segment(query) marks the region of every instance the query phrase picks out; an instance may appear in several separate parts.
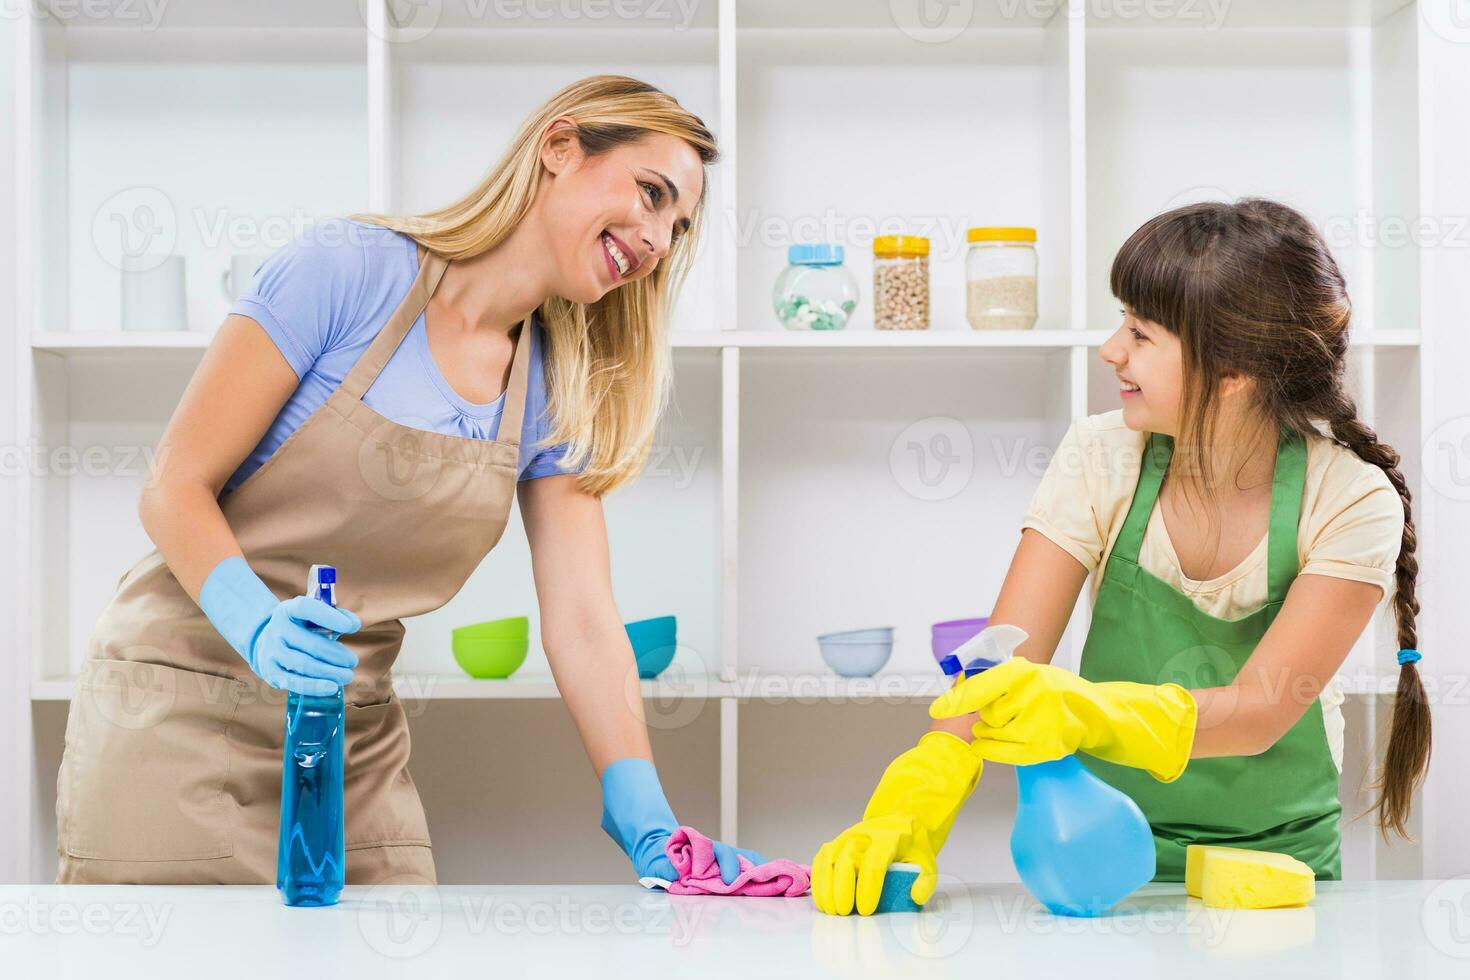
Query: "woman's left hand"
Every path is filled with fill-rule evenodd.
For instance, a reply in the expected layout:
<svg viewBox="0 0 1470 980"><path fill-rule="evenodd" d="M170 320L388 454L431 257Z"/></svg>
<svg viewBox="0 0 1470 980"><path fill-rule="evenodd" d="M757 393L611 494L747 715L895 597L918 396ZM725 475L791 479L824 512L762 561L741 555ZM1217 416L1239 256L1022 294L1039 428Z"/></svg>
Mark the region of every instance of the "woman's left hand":
<svg viewBox="0 0 1470 980"><path fill-rule="evenodd" d="M667 843L679 825L663 793L656 770L650 761L639 757L617 760L606 768L602 777L603 803L602 827L629 857L638 876L674 881L679 877L666 853ZM732 884L741 872L739 856L743 855L756 865L765 864L767 860L757 852L714 841L713 847L723 883Z"/></svg>
<svg viewBox="0 0 1470 980"><path fill-rule="evenodd" d="M1198 711L1192 694L1177 684L1152 685L1120 681L1091 683L1066 669L1017 657L962 681L930 705L931 718L948 718L978 712L972 749L983 759L1016 765L1027 765L1058 759L1080 750L1107 761L1147 770L1164 783L1176 779L1183 771L1190 756Z"/></svg>

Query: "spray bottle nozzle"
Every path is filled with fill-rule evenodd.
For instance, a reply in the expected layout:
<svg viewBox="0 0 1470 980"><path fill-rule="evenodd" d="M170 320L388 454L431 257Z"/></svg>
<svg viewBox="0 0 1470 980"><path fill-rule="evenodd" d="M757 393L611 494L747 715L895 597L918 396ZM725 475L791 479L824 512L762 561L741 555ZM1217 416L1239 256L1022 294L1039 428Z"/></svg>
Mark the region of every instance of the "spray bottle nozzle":
<svg viewBox="0 0 1470 980"><path fill-rule="evenodd" d="M973 676L1010 658L1017 647L1028 639L1028 634L1020 628L1009 624L997 624L984 629L940 660L940 668L947 676L956 677L963 671L965 677ZM985 656L970 656L981 652Z"/></svg>

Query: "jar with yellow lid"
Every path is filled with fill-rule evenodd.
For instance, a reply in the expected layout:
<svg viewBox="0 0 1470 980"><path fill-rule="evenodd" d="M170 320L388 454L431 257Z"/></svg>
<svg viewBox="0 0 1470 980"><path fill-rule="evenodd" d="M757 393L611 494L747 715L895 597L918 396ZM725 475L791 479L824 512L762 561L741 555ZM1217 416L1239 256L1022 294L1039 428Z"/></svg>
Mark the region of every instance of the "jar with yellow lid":
<svg viewBox="0 0 1470 980"><path fill-rule="evenodd" d="M1037 276L1036 229L1028 227L971 227L967 234L969 245L966 261L967 319L974 329L1031 329L1037 321Z"/></svg>
<svg viewBox="0 0 1470 980"><path fill-rule="evenodd" d="M923 330L929 328L929 239L920 235L877 236L873 241L874 269L874 326L881 330Z"/></svg>

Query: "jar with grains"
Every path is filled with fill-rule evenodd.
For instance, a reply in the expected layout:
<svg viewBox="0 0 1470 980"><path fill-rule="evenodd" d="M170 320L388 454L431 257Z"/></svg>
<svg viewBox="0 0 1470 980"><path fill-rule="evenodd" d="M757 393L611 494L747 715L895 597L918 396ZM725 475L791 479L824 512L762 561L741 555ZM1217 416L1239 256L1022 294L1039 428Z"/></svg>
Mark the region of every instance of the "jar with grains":
<svg viewBox="0 0 1470 980"><path fill-rule="evenodd" d="M967 234L969 245L966 261L967 318L973 329L1031 329L1037 321L1037 277L1036 230L1029 227L971 227Z"/></svg>
<svg viewBox="0 0 1470 980"><path fill-rule="evenodd" d="M930 327L928 262L930 243L927 237L899 235L875 237L873 244L874 266L874 285L873 296L875 329L883 330L922 330Z"/></svg>

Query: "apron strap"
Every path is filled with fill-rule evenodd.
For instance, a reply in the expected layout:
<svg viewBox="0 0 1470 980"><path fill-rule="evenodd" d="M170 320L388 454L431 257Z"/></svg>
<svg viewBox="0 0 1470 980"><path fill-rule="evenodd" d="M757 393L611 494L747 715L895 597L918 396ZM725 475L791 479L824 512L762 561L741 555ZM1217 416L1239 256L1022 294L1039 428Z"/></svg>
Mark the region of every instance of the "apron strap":
<svg viewBox="0 0 1470 980"><path fill-rule="evenodd" d="M365 352L351 368L341 385L341 389L355 399L360 399L376 379L424 309L439 283L448 265L448 260L426 249L416 276L407 294Z"/></svg>
<svg viewBox="0 0 1470 980"><path fill-rule="evenodd" d="M511 364L510 373L495 441L516 447L520 445L525 405L527 398L530 355L531 347L534 342L533 314L525 319L519 329Z"/></svg>
<svg viewBox="0 0 1470 980"><path fill-rule="evenodd" d="M1307 453L1304 439L1300 433L1283 429L1279 442L1273 479L1268 536L1268 602L1278 603L1283 601L1299 570L1297 546L1299 520L1303 497Z"/></svg>
<svg viewBox="0 0 1470 980"><path fill-rule="evenodd" d="M1172 439L1158 433L1152 433L1144 449L1139 478L1128 514L1110 555L1124 559L1133 564L1137 563L1143 537L1159 492L1163 478L1172 454Z"/></svg>
<svg viewBox="0 0 1470 980"><path fill-rule="evenodd" d="M360 399L377 378L422 312L438 286L449 263L444 257L424 249L417 274L407 294L365 352L349 371L340 388L354 399ZM528 386L530 347L534 342L533 315L523 321L517 338L496 441L519 448Z"/></svg>

